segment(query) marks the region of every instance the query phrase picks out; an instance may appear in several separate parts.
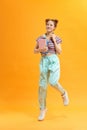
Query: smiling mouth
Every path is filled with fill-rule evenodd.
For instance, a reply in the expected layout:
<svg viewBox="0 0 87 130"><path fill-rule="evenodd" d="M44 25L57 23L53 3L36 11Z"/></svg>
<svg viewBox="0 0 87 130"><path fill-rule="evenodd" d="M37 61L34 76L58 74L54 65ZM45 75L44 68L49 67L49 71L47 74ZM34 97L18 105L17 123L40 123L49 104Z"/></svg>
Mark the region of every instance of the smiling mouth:
<svg viewBox="0 0 87 130"><path fill-rule="evenodd" d="M48 28L46 29L50 29L52 28Z"/></svg>

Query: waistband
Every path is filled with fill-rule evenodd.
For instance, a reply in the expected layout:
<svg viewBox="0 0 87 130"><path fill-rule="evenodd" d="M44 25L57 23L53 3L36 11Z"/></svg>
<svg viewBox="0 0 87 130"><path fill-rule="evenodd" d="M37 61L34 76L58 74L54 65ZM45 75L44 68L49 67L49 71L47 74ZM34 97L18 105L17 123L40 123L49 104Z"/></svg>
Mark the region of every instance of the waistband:
<svg viewBox="0 0 87 130"><path fill-rule="evenodd" d="M41 54L42 57L53 56L51 55L56 55L56 53L47 53L45 54Z"/></svg>

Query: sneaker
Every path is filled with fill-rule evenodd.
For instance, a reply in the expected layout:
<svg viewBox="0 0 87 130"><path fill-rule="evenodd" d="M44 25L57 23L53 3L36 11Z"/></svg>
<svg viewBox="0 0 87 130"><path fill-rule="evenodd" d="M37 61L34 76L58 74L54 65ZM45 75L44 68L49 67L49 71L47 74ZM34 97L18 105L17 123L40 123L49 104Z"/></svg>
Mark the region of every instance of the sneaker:
<svg viewBox="0 0 87 130"><path fill-rule="evenodd" d="M45 110L41 110L40 113L39 118L38 116L38 121L40 121L44 120L47 109L43 109Z"/></svg>
<svg viewBox="0 0 87 130"><path fill-rule="evenodd" d="M69 103L68 93L65 91L66 92L62 95L63 101L64 106L67 106Z"/></svg>

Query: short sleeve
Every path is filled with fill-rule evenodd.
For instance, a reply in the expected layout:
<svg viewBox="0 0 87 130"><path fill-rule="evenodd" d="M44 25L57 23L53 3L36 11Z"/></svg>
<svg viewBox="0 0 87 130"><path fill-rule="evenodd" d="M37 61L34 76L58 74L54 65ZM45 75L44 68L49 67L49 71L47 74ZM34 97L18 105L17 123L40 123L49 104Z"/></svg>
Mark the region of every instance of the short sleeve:
<svg viewBox="0 0 87 130"><path fill-rule="evenodd" d="M38 42L40 38L39 36L36 40L36 42Z"/></svg>
<svg viewBox="0 0 87 130"><path fill-rule="evenodd" d="M57 44L62 43L61 37L60 39L57 35L56 37L56 40Z"/></svg>

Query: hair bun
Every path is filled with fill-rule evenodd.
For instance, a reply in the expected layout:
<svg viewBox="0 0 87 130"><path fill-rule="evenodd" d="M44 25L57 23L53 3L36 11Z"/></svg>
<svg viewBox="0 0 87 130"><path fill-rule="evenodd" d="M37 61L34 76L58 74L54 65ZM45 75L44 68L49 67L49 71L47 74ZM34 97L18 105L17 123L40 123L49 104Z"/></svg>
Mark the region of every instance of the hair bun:
<svg viewBox="0 0 87 130"><path fill-rule="evenodd" d="M47 25L48 21L53 21L56 28L58 22L60 22L56 19L49 19L49 18L45 20L45 21Z"/></svg>
<svg viewBox="0 0 87 130"><path fill-rule="evenodd" d="M57 23L59 22L57 19L53 20Z"/></svg>

